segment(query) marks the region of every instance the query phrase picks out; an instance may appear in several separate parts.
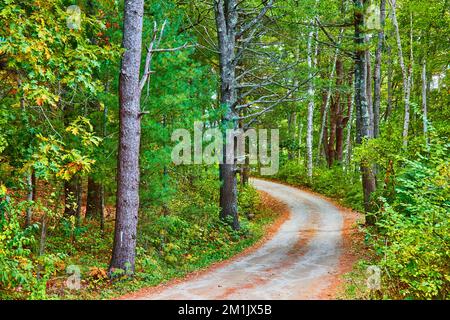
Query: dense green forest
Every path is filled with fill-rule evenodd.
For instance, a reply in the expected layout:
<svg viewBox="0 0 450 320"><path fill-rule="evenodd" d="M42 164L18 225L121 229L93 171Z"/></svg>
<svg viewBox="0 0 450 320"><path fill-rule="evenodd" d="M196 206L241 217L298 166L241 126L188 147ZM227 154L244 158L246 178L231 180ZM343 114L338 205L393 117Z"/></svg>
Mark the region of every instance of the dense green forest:
<svg viewBox="0 0 450 320"><path fill-rule="evenodd" d="M358 234L358 260L341 289L345 299L448 299L450 294L450 146L449 51L450 16L448 0L124 0L0 0L0 299L88 299L109 298L169 281L233 257L261 241L280 217L280 209L251 183L253 178L268 179L314 191L362 214L353 231ZM270 152L252 159L251 144L245 140L243 157L238 157L235 144L226 139L228 130L259 133L259 148ZM215 146L213 163L205 163L196 151L208 146L207 128L226 143ZM173 134L181 129L200 144L181 147L184 163L173 160L181 140ZM380 269L381 283L374 291L365 287L366 268L371 265ZM271 131L266 147L260 146L265 130ZM263 166L276 168L270 175L264 174Z"/></svg>

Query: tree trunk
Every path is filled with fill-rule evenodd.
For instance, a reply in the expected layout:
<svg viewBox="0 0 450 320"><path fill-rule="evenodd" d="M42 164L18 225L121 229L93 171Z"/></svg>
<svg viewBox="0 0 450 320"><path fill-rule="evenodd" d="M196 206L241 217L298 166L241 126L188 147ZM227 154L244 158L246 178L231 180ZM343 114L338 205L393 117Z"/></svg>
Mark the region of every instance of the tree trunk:
<svg viewBox="0 0 450 320"><path fill-rule="evenodd" d="M343 112L344 101L343 96L340 92L339 88L343 87L344 81L344 70L342 61L339 59L336 66L337 72L337 79L336 84L338 88L338 91L336 95L336 133L335 151L334 160L341 164L343 156L343 149L344 129L348 121L348 117L344 117Z"/></svg>
<svg viewBox="0 0 450 320"><path fill-rule="evenodd" d="M355 54L355 105L357 113L357 143L362 144L364 140L372 138L371 134L369 108L367 101L367 96L366 91L367 87L366 80L367 69L366 56L364 48L365 44L364 27L364 0L353 0L355 8L355 43L356 47ZM363 160L360 165L360 168L362 176L362 184L364 196L364 204L366 215L366 224L371 225L375 223L374 217L368 214L371 210L371 195L375 190L376 186L374 177L370 164Z"/></svg>
<svg viewBox="0 0 450 320"><path fill-rule="evenodd" d="M372 89L371 64L371 62L370 53L368 49L365 52L366 67L364 71L364 75L366 84L366 96L368 108L369 120L369 124L370 136L374 137L374 115L373 110ZM366 37L366 42L369 42L369 37Z"/></svg>
<svg viewBox="0 0 450 320"><path fill-rule="evenodd" d="M40 232L39 251L39 256L43 255L45 253L45 249L47 232L47 216L45 212L44 212L41 218L41 228Z"/></svg>
<svg viewBox="0 0 450 320"><path fill-rule="evenodd" d="M125 0L124 11L123 39L122 44L125 51L123 55L119 81L120 111L119 119L120 123L119 136L117 189L116 218L113 251L110 266L110 275L116 269L125 270L130 273L134 273L135 267L136 232L138 220L139 202L139 181L140 177L139 164L140 137L141 133L140 120L140 71L144 4L144 0Z"/></svg>
<svg viewBox="0 0 450 320"><path fill-rule="evenodd" d="M381 0L380 5L380 26L381 28L378 33L378 41L375 56L374 82L374 100L373 106L374 128L374 136L376 139L379 135L380 112L381 98L381 74L382 54L384 38L384 33L386 10L385 5L387 0Z"/></svg>
<svg viewBox="0 0 450 320"><path fill-rule="evenodd" d="M428 131L427 100L427 85L426 64L426 60L424 60L422 66L422 98L423 128L423 133L425 138L425 142L428 149L429 142L428 139Z"/></svg>
<svg viewBox="0 0 450 320"><path fill-rule="evenodd" d="M314 99L315 97L315 88L313 79L313 59L312 44L314 33L312 29L309 34L308 41L308 50L307 57L309 72L309 77L311 80L309 81L308 94L309 101L308 104L307 127L307 137L306 141L307 157L307 175L310 182L312 182L313 172L313 150L312 152L313 144L313 117L315 105Z"/></svg>
<svg viewBox="0 0 450 320"><path fill-rule="evenodd" d="M27 176L27 186L28 188L27 201L31 202L36 200L36 177L34 169L30 169L30 171L28 175ZM27 208L26 217L26 225L27 227L31 225L32 223L32 216L33 214L31 206Z"/></svg>
<svg viewBox="0 0 450 320"><path fill-rule="evenodd" d="M292 111L289 115L288 120L288 137L289 141L296 141L297 121L297 113ZM294 150L292 150L293 144L290 143L288 149L288 159L290 160L294 159L295 155ZM298 82L294 85L298 87Z"/></svg>
<svg viewBox="0 0 450 320"><path fill-rule="evenodd" d="M332 84L336 71L336 65L338 58L339 52L339 48L336 48L332 66L332 69L329 80L329 84L326 95L325 94L324 106L322 114L322 121L320 130L319 134L318 145L317 163L319 160L321 155L322 141L327 141L324 138L326 127L326 122L328 115L328 110L330 106L331 97L332 91ZM340 29L338 44L340 44L342 39L344 29Z"/></svg>
<svg viewBox="0 0 450 320"><path fill-rule="evenodd" d="M215 0L215 14L218 37L219 56L220 64L220 98L221 104L226 110L222 120L223 135L225 143L223 153L223 163L219 165L221 186L220 189L220 206L221 210L220 215L221 219L231 223L233 229L238 230L240 227L238 217L236 163L236 144L232 147L226 136L226 129L237 129L238 124L236 120L238 118L238 114L235 109L237 99L236 76L236 63L235 58L237 26L238 17L236 0ZM227 154L232 156L227 158Z"/></svg>
<svg viewBox="0 0 450 320"><path fill-rule="evenodd" d="M298 153L298 161L300 164L301 155L301 151L303 135L303 123L301 117L299 120L299 126L298 131L299 129L298 138L298 142L299 146Z"/></svg>
<svg viewBox="0 0 450 320"><path fill-rule="evenodd" d="M410 117L410 77L407 70L404 60L403 52L401 42L399 27L396 15L396 0L389 0L392 8L392 20L396 36L396 40L398 48L399 61L402 73L403 83L404 107L405 112L404 116L403 133L403 145L406 147L408 143L408 137Z"/></svg>
<svg viewBox="0 0 450 320"><path fill-rule="evenodd" d="M354 98L353 93L349 93L347 102L348 108L348 118L347 127L346 148L346 170L349 168L351 160L352 135L353 134L351 134L354 110ZM352 74L350 71L349 75L349 79L348 82L349 86L354 86L353 81Z"/></svg>
<svg viewBox="0 0 450 320"><path fill-rule="evenodd" d="M101 190L102 188L101 184L96 182L92 177L88 177L87 193L86 214L86 218L96 219L100 220L101 218L102 202L101 198L102 194Z"/></svg>

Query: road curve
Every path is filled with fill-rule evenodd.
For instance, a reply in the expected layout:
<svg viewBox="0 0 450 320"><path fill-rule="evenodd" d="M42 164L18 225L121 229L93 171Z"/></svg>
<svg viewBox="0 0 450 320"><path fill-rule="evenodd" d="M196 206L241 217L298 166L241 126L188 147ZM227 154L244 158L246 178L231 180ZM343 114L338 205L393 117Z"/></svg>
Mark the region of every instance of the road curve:
<svg viewBox="0 0 450 320"><path fill-rule="evenodd" d="M231 262L209 272L202 274L198 277L142 295L134 296L135 299L175 299L243 299L318 299L321 293L330 286L332 278L337 275L340 255L342 250L342 238L343 218L338 208L321 198L295 188L272 182L253 179L252 182L256 188L269 194L289 206L291 216L285 221L272 238L256 250Z"/></svg>

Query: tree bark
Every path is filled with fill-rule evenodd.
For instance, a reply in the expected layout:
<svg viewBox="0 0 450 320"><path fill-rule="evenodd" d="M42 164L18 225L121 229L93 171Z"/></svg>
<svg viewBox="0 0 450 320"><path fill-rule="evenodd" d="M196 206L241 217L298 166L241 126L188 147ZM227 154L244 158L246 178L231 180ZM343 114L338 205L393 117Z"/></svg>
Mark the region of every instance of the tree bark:
<svg viewBox="0 0 450 320"><path fill-rule="evenodd" d="M367 95L366 91L367 87L366 81L367 67L365 50L364 19L364 0L353 0L355 9L354 13L355 33L355 91L355 105L357 113L357 143L362 144L364 140L372 138L371 134L369 108L367 101ZM362 176L362 184L364 196L364 204L366 215L366 224L371 225L375 224L374 216L368 214L371 212L371 194L376 190L375 179L370 164L363 160L360 165L360 168Z"/></svg>
<svg viewBox="0 0 450 320"><path fill-rule="evenodd" d="M341 164L343 157L343 149L344 129L346 126L349 119L348 117L344 117L343 111L344 101L343 96L339 89L336 96L336 136L334 160ZM337 72L337 79L336 84L338 89L342 87L344 83L344 70L342 61L339 59L336 66Z"/></svg>
<svg viewBox="0 0 450 320"><path fill-rule="evenodd" d="M392 20L394 27L398 49L399 61L402 73L403 84L404 106L405 111L404 115L403 134L402 132L403 140L403 146L407 146L408 142L408 138L410 117L410 83L411 77L407 70L404 60L403 52L402 47L398 23L396 15L396 0L389 0L392 8Z"/></svg>
<svg viewBox="0 0 450 320"><path fill-rule="evenodd" d="M422 110L423 116L422 114L423 122L423 133L425 138L425 142L427 147L427 149L429 144L428 137L428 119L427 112L428 114L427 107L427 84L426 65L426 61L425 58L422 64Z"/></svg>
<svg viewBox="0 0 450 320"><path fill-rule="evenodd" d="M322 141L326 141L328 139L324 139L324 135L326 135L325 130L326 132L326 123L328 116L328 110L330 106L332 91L332 82L334 78L336 71L336 64L338 59L339 53L339 48L336 48L332 66L332 69L329 80L329 84L326 95L325 94L324 106L322 114L322 121L320 129L318 143L318 147L317 162L319 161L322 151ZM341 43L344 30L342 27L340 30L338 44Z"/></svg>
<svg viewBox="0 0 450 320"><path fill-rule="evenodd" d="M124 13L123 37L122 44L125 51L123 55L119 81L120 111L120 118L118 158L117 195L115 231L112 257L110 265L110 275L116 269L124 270L130 273L134 273L135 267L136 232L138 220L139 202L139 182L140 178L139 163L140 137L141 133L140 118L140 98L141 94L140 85L140 71L144 4L144 0L125 0Z"/></svg>
<svg viewBox="0 0 450 320"><path fill-rule="evenodd" d="M238 124L236 120L238 118L238 114L235 108L237 100L236 71L236 40L238 16L237 9L237 2L234 0L215 0L215 14L218 37L219 56L220 66L220 100L221 104L226 110L222 119L223 137L225 142L223 153L223 163L219 165L221 186L220 189L220 216L223 220L231 223L233 229L237 230L240 228L238 214L237 196L236 157L236 144L231 151L231 145L226 136L226 129L237 129ZM233 163L227 163L227 153L232 153Z"/></svg>
<svg viewBox="0 0 450 320"><path fill-rule="evenodd" d="M353 93L350 93L347 100L348 110L347 135L346 140L346 171L350 166L351 158L352 138L351 140L352 134L352 125L354 110L354 98ZM354 86L353 81L352 73L350 71L348 82L349 86Z"/></svg>
<svg viewBox="0 0 450 320"><path fill-rule="evenodd" d="M306 140L307 158L307 175L310 182L312 182L313 172L313 150L312 152L313 144L313 122L315 103L315 91L314 80L310 80L308 88L308 97L309 101L308 103L307 126L307 136ZM307 57L309 72L309 78L312 79L313 75L313 58L312 43L314 34L314 30L310 30L308 38L308 44Z"/></svg>
<svg viewBox="0 0 450 320"><path fill-rule="evenodd" d="M374 82L374 98L373 102L374 132L374 136L376 139L379 135L380 127L379 129L380 121L380 116L381 94L381 76L382 54L384 38L384 33L386 10L386 0L381 0L380 5L380 29L378 33L378 41L375 56Z"/></svg>
<svg viewBox="0 0 450 320"><path fill-rule="evenodd" d="M27 201L31 202L36 200L36 177L34 169L30 169L30 171L28 175L27 176L27 184L28 190L27 197ZM26 215L26 225L27 227L31 225L32 223L32 216L33 214L31 206L27 208Z"/></svg>
<svg viewBox="0 0 450 320"><path fill-rule="evenodd" d="M369 49L366 49L365 52L366 67L364 71L364 74L366 86L366 96L368 108L369 120L369 124L370 136L373 137L374 135L374 116L373 109L372 88L371 66L371 60L370 53ZM369 42L369 38L367 36L366 38L366 42Z"/></svg>

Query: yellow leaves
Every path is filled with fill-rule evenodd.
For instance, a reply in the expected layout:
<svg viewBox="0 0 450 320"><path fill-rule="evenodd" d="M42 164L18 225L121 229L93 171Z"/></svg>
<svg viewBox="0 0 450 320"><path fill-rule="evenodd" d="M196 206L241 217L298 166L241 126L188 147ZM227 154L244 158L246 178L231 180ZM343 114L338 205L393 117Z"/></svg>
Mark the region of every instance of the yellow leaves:
<svg viewBox="0 0 450 320"><path fill-rule="evenodd" d="M66 128L66 131L71 133L76 136L80 133L80 131L78 127L74 126L70 126Z"/></svg>
<svg viewBox="0 0 450 320"><path fill-rule="evenodd" d="M57 177L61 178L67 181L70 180L70 179L72 176L80 171L82 171L83 167L80 163L76 162L72 162L62 168L61 169L57 174Z"/></svg>
<svg viewBox="0 0 450 320"><path fill-rule="evenodd" d="M7 188L2 184L0 184L0 197L5 196L7 193Z"/></svg>
<svg viewBox="0 0 450 320"><path fill-rule="evenodd" d="M45 92L47 93L42 93L37 95L35 98L36 105L41 106L45 105L46 104L55 107L57 106L57 103L59 99L58 97L46 91L42 90L41 91L41 92Z"/></svg>
<svg viewBox="0 0 450 320"><path fill-rule="evenodd" d="M89 277L92 279L98 280L107 279L108 277L106 270L102 268L96 267L91 267L89 271Z"/></svg>

